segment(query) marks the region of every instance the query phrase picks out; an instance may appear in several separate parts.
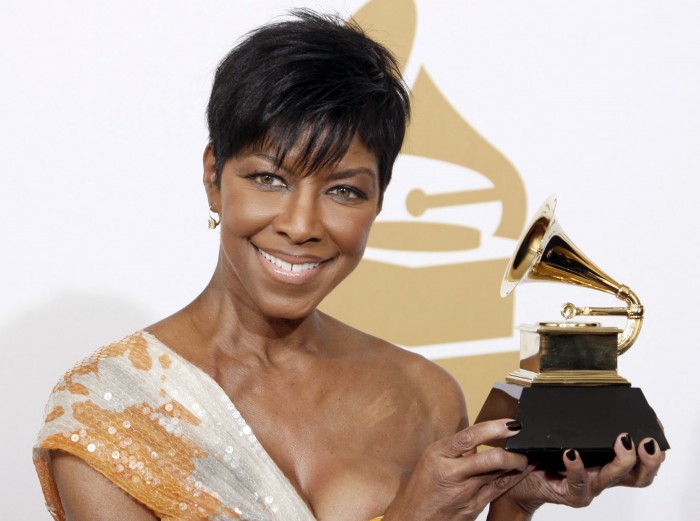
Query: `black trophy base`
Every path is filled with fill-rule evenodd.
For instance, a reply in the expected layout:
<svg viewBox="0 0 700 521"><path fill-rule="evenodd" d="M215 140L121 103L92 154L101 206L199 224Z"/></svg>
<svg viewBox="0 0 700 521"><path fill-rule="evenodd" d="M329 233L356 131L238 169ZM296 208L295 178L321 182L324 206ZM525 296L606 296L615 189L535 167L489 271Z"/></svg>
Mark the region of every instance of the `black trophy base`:
<svg viewBox="0 0 700 521"><path fill-rule="evenodd" d="M614 443L619 434L628 432L637 447L645 437L653 437L663 451L669 449L669 445L653 411L640 389L626 386L603 386L595 387L573 386L541 386L525 387L515 384L499 383L494 386L475 422L504 418L518 419L522 424L522 429L517 435L506 440L504 449L527 455L530 462L544 469L556 471L563 469L562 453L572 447L578 451L586 467L600 466L609 462L614 458Z"/></svg>

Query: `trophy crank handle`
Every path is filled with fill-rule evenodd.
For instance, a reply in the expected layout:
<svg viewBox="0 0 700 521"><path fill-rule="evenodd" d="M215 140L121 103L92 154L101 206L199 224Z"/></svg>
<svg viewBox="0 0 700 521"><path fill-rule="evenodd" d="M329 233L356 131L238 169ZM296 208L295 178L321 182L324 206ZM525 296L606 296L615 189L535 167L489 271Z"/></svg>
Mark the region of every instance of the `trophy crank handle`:
<svg viewBox="0 0 700 521"><path fill-rule="evenodd" d="M641 329L643 318L643 308L637 296L628 287L623 285L619 289L616 296L627 303L627 307L577 307L571 303L566 303L562 306L561 311L562 316L566 319L570 319L578 316L627 316L628 320L624 330L618 335L617 354L620 355L627 351L633 344Z"/></svg>

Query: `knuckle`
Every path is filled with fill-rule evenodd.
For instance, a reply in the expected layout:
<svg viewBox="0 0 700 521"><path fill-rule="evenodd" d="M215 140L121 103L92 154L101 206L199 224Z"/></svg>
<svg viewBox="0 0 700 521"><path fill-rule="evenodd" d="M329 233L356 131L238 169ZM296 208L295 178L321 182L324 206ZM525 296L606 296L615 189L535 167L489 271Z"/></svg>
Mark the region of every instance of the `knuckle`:
<svg viewBox="0 0 700 521"><path fill-rule="evenodd" d="M508 456L508 454L505 450L497 448L493 448L482 453L485 463L489 468L502 468Z"/></svg>
<svg viewBox="0 0 700 521"><path fill-rule="evenodd" d="M581 498L587 496L588 494L587 486L585 480L578 480L569 481L568 485L571 490L574 494L576 498Z"/></svg>
<svg viewBox="0 0 700 521"><path fill-rule="evenodd" d="M584 508L590 505L594 498L591 494L584 494L582 495L576 495L570 500L569 505L574 508Z"/></svg>
<svg viewBox="0 0 700 521"><path fill-rule="evenodd" d="M433 443L426 448L421 456L421 466L427 467L429 469L435 468L440 466L442 462L443 458L441 449L437 443Z"/></svg>
<svg viewBox="0 0 700 521"><path fill-rule="evenodd" d="M493 482L494 487L498 490L506 490L510 488L510 484L513 480L513 476L509 474L502 474L497 477Z"/></svg>
<svg viewBox="0 0 700 521"><path fill-rule="evenodd" d="M467 428L462 431L455 437L454 441L455 449L456 449L462 452L467 452L475 448L476 444L475 436L471 428Z"/></svg>
<svg viewBox="0 0 700 521"><path fill-rule="evenodd" d="M446 488L452 485L457 481L454 470L450 468L445 468L443 465L436 470L434 474L434 481L436 485L440 488Z"/></svg>

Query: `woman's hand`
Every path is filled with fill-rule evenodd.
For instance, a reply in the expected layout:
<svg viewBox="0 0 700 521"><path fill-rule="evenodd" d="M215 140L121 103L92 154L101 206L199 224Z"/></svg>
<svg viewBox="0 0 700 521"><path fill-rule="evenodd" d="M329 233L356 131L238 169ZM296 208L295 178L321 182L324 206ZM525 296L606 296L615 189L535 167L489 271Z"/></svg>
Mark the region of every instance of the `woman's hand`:
<svg viewBox="0 0 700 521"><path fill-rule="evenodd" d="M514 436L520 429L519 421L495 420L474 425L430 445L422 455L408 483L401 490L385 513L384 521L422 521L429 520L452 521L466 521L476 519L480 512L492 501L528 475L534 468L528 465L526 456L499 449L492 449L477 453L476 446L488 444Z"/></svg>
<svg viewBox="0 0 700 521"><path fill-rule="evenodd" d="M585 468L577 452L571 448L562 455L565 468L565 475L536 470L512 488L492 505L489 519L511 519L508 513L519 512L529 516L540 506L545 503L563 504L577 508L586 506L605 489L617 485L637 487L645 487L650 485L665 458L657 443L651 438L644 438L637 450L628 435L624 434L618 437L614 446L615 456L612 462L602 467Z"/></svg>

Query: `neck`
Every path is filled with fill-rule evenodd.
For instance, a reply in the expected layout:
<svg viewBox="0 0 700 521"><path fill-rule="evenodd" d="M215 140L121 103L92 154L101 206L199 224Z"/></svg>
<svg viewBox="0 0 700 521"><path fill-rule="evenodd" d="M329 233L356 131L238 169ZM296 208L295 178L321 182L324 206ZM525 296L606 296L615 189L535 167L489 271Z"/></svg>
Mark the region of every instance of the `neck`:
<svg viewBox="0 0 700 521"><path fill-rule="evenodd" d="M234 356L246 354L251 354L264 359L272 360L279 352L286 353L301 350L309 353L320 351L320 338L324 315L317 310L302 318L288 319L266 316L248 299L239 295L237 291L232 291L230 285L223 283L218 268L208 286L194 301L183 310L190 325L204 339L207 344L223 354Z"/></svg>

